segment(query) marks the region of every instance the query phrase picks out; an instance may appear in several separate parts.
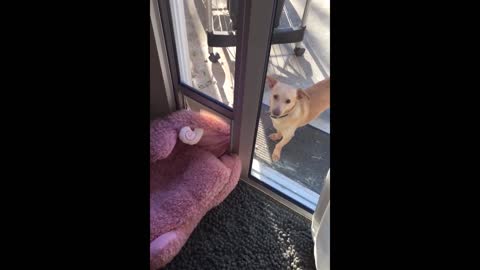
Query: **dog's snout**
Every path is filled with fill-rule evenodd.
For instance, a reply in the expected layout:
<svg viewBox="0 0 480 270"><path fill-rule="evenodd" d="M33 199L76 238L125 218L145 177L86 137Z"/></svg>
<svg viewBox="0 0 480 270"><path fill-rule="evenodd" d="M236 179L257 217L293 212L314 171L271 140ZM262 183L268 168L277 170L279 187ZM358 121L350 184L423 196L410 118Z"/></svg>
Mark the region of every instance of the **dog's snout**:
<svg viewBox="0 0 480 270"><path fill-rule="evenodd" d="M280 114L280 109L279 108L275 108L272 112L273 115L275 116L279 116Z"/></svg>

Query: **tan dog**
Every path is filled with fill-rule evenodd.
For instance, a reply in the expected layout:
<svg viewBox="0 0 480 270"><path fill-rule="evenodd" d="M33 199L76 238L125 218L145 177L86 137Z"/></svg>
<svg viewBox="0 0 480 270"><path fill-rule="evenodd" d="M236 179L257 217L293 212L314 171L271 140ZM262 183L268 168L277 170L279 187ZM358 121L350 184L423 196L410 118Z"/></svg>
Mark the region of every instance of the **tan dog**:
<svg viewBox="0 0 480 270"><path fill-rule="evenodd" d="M329 78L315 84L307 89L297 89L289 85L282 83L267 75L267 82L271 90L270 103L270 116L277 132L270 135L269 138L275 141L282 139L276 145L272 155L272 160L277 162L280 158L282 149L293 137L297 128L304 126L316 118L330 106L330 80Z"/></svg>

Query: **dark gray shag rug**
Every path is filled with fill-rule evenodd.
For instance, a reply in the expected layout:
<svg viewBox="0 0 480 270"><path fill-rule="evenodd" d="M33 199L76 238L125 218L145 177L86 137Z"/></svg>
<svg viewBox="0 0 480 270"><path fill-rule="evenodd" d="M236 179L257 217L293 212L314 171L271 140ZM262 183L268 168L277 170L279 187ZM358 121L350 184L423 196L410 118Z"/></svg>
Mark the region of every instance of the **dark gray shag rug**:
<svg viewBox="0 0 480 270"><path fill-rule="evenodd" d="M312 237L310 227L310 221L280 204L244 182L240 181L237 186L222 204L212 210L204 217L180 252L165 269L197 270L204 269L214 270L221 269L315 269Z"/></svg>

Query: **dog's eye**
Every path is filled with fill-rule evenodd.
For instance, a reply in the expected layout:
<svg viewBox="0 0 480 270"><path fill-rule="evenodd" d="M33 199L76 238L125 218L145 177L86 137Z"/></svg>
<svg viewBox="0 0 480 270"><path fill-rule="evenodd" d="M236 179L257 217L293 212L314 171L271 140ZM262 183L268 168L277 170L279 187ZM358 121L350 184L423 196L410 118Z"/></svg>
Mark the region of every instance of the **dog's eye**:
<svg viewBox="0 0 480 270"><path fill-rule="evenodd" d="M275 95L273 96L275 100L278 99L278 95Z"/></svg>
<svg viewBox="0 0 480 270"><path fill-rule="evenodd" d="M292 101L289 99L287 99L286 102L288 104Z"/></svg>

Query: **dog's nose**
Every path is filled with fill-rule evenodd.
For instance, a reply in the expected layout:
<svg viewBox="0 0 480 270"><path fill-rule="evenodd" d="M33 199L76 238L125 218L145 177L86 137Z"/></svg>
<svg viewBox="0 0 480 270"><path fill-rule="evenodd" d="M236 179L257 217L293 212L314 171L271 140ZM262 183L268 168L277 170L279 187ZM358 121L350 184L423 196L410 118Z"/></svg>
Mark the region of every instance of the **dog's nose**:
<svg viewBox="0 0 480 270"><path fill-rule="evenodd" d="M280 110L281 109L277 108L273 110L272 113L274 116L279 116L280 114Z"/></svg>

